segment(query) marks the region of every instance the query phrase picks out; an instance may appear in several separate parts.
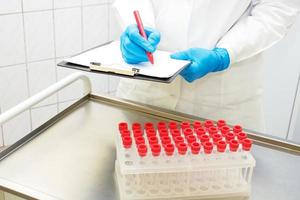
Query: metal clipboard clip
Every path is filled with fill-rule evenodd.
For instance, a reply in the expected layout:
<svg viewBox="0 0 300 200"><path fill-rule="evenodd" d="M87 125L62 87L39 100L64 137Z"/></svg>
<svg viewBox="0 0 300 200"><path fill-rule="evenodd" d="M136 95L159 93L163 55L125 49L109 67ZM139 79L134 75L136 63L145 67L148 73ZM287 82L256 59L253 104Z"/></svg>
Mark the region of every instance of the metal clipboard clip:
<svg viewBox="0 0 300 200"><path fill-rule="evenodd" d="M136 68L133 68L130 70L114 68L114 66L118 66L120 65L116 64L105 65L98 62L90 62L90 68L91 70L105 72L119 74L131 76L134 76L138 74L140 70Z"/></svg>

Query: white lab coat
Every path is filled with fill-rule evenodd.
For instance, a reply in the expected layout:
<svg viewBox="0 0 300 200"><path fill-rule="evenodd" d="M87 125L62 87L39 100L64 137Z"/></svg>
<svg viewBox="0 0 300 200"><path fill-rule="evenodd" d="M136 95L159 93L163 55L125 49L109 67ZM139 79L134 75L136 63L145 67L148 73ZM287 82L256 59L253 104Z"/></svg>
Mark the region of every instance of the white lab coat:
<svg viewBox="0 0 300 200"><path fill-rule="evenodd" d="M293 23L298 13L298 9L286 0L209 0L118 0L115 4L121 25L124 29L128 24L135 23L132 14L132 10L139 9L145 25L154 27L160 31L161 35L160 49L171 51L185 50L192 47L212 49L215 47L226 48L229 53L231 61L230 67L224 71L210 74L191 83L186 82L182 77L178 77L171 85L126 79L121 80L116 95L123 98L170 109L214 120L224 119L233 124L240 124L247 128L259 131L264 131L264 124L261 100L263 90L262 83L263 58L260 53L283 38Z"/></svg>

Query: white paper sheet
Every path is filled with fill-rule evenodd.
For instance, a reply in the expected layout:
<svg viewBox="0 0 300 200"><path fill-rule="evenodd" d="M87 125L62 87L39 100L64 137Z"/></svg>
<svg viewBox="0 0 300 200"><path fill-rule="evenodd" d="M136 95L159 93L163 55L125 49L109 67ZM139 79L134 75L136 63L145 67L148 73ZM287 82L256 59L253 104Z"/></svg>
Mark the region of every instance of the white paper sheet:
<svg viewBox="0 0 300 200"><path fill-rule="evenodd" d="M188 61L176 60L170 58L170 54L169 52L157 50L153 55L154 57L154 66L149 62L145 62L137 64L128 64L123 60L120 49L119 45L121 44L117 41L104 46L93 49L76 56L63 60L71 63L89 67L91 62L96 62L100 63L105 66L112 68L121 69L126 69L131 70L132 68L136 68L140 70L139 74L155 77L162 78L168 78L172 76L181 69L189 63Z"/></svg>

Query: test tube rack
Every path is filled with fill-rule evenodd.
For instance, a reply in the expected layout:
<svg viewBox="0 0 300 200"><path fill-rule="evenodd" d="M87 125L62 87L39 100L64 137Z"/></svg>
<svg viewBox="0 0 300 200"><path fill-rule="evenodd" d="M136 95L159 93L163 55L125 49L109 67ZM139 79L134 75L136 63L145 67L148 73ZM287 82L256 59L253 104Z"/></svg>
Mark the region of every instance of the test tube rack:
<svg viewBox="0 0 300 200"><path fill-rule="evenodd" d="M241 126L237 125L232 128L229 127L224 120L220 120L215 124L212 120L207 120L203 123L196 121L192 124L189 122L183 122L179 124L175 122L160 122L156 124L150 123L142 124L135 122L131 126L124 122L119 123L119 132L116 138L117 159L115 163L115 175L121 200L164 199L201 199L225 197L238 196L249 196L251 187L251 178L255 164L255 160L250 152L252 145L252 140L248 139Z"/></svg>

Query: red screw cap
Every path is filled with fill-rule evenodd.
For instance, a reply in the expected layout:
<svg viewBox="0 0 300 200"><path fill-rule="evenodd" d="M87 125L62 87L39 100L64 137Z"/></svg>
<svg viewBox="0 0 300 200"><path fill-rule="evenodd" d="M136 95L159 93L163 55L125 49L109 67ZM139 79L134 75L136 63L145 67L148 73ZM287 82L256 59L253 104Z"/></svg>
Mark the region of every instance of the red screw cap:
<svg viewBox="0 0 300 200"><path fill-rule="evenodd" d="M187 145L184 143L179 143L175 146L177 146L178 152L180 155L185 155L187 151Z"/></svg>
<svg viewBox="0 0 300 200"><path fill-rule="evenodd" d="M168 136L163 136L162 138L161 136L161 141L163 145L165 145L171 143L171 138Z"/></svg>
<svg viewBox="0 0 300 200"><path fill-rule="evenodd" d="M214 122L211 120L205 120L204 124L205 128L210 128L208 127L214 126Z"/></svg>
<svg viewBox="0 0 300 200"><path fill-rule="evenodd" d="M122 137L129 136L131 135L129 134L131 134L129 130L124 130L126 129L122 130L121 129L121 133L120 131Z"/></svg>
<svg viewBox="0 0 300 200"><path fill-rule="evenodd" d="M192 135L188 135L186 138L189 144L193 144L191 143L196 142L196 136Z"/></svg>
<svg viewBox="0 0 300 200"><path fill-rule="evenodd" d="M191 143L191 150L192 154L198 154L200 151L201 147L200 143L196 142L192 142L194 143Z"/></svg>
<svg viewBox="0 0 300 200"><path fill-rule="evenodd" d="M147 130L148 129L154 129L154 124L150 122L148 122L144 124L144 128Z"/></svg>
<svg viewBox="0 0 300 200"><path fill-rule="evenodd" d="M242 149L245 151L250 151L252 146L253 141L250 139L247 138L243 140L242 143Z"/></svg>
<svg viewBox="0 0 300 200"><path fill-rule="evenodd" d="M151 147L151 151L153 156L159 156L161 151L161 146L158 144L152 144Z"/></svg>
<svg viewBox="0 0 300 200"><path fill-rule="evenodd" d="M182 130L187 129L185 128L190 128L190 122L186 121L185 121L181 123L181 126Z"/></svg>
<svg viewBox="0 0 300 200"><path fill-rule="evenodd" d="M222 120L218 120L217 125L219 127L227 126L226 125L226 121L221 119Z"/></svg>
<svg viewBox="0 0 300 200"><path fill-rule="evenodd" d="M152 136L148 138L149 144L158 144L158 138L156 136Z"/></svg>
<svg viewBox="0 0 300 200"><path fill-rule="evenodd" d="M171 129L177 129L177 123L173 121L170 121L169 124L169 129L173 130Z"/></svg>
<svg viewBox="0 0 300 200"><path fill-rule="evenodd" d="M224 152L226 149L227 144L225 143L227 142L221 140L217 142L217 151L220 152Z"/></svg>
<svg viewBox="0 0 300 200"><path fill-rule="evenodd" d="M237 137L240 143L243 142L241 141L247 138L247 134L243 132L239 132L238 134L237 132Z"/></svg>
<svg viewBox="0 0 300 200"><path fill-rule="evenodd" d="M130 148L132 144L132 140L130 136L126 136L122 137L122 139L124 148L126 148L126 149Z"/></svg>
<svg viewBox="0 0 300 200"><path fill-rule="evenodd" d="M119 125L119 129L120 131L125 129L126 131L128 128L128 124L125 122L120 122Z"/></svg>
<svg viewBox="0 0 300 200"><path fill-rule="evenodd" d="M146 129L146 133L148 138L154 136L156 136L156 131L153 129Z"/></svg>
<svg viewBox="0 0 300 200"><path fill-rule="evenodd" d="M175 149L173 144L169 143L171 144L167 144L164 146L166 155L168 156L172 156L173 154Z"/></svg>
<svg viewBox="0 0 300 200"><path fill-rule="evenodd" d="M208 128L209 135L213 135L217 133L218 133L218 129L216 127L212 126Z"/></svg>
<svg viewBox="0 0 300 200"><path fill-rule="evenodd" d="M162 122L158 122L157 127L159 129L166 129L167 127L167 126L166 122L160 121Z"/></svg>
<svg viewBox="0 0 300 200"><path fill-rule="evenodd" d="M174 139L175 144L183 143L184 142L184 138L180 136L176 136Z"/></svg>
<svg viewBox="0 0 300 200"><path fill-rule="evenodd" d="M204 143L209 141L209 136L204 134L205 135L201 135L200 138L201 143Z"/></svg>
<svg viewBox="0 0 300 200"><path fill-rule="evenodd" d="M145 144L142 144L138 145L138 153L140 157L145 157L147 154L147 146Z"/></svg>
<svg viewBox="0 0 300 200"><path fill-rule="evenodd" d="M183 132L186 137L189 135L192 135L193 134L193 130L190 128L186 128L182 130L184 131Z"/></svg>
<svg viewBox="0 0 300 200"><path fill-rule="evenodd" d="M204 142L203 145L205 154L210 154L212 152L213 148L213 144L210 142Z"/></svg>
<svg viewBox="0 0 300 200"><path fill-rule="evenodd" d="M205 134L206 132L207 131L203 128L197 128L196 130L195 128L196 135L197 133L198 138L200 138L200 136Z"/></svg>
<svg viewBox="0 0 300 200"><path fill-rule="evenodd" d="M220 129L221 132L224 137L229 131L230 133L230 128L227 126L222 126Z"/></svg>
<svg viewBox="0 0 300 200"><path fill-rule="evenodd" d="M139 137L135 137L135 141L137 146L141 144L145 144L145 140L144 137L140 136Z"/></svg>
<svg viewBox="0 0 300 200"><path fill-rule="evenodd" d="M143 134L142 130L138 129L134 129L133 132L134 137L138 137L143 136Z"/></svg>
<svg viewBox="0 0 300 200"><path fill-rule="evenodd" d="M179 130L177 129L172 129L171 132L172 137L174 138L178 136L181 136L181 134Z"/></svg>
<svg viewBox="0 0 300 200"><path fill-rule="evenodd" d="M217 144L218 141L222 140L222 136L221 135L216 133L217 134L213 134L213 136L212 136L214 144Z"/></svg>
<svg viewBox="0 0 300 200"><path fill-rule="evenodd" d="M239 125L235 125L233 128L233 132L236 134L243 131L242 127Z"/></svg>
<svg viewBox="0 0 300 200"><path fill-rule="evenodd" d="M238 141L233 139L234 140L230 140L229 143L230 151L232 152L236 152L239 146L239 145Z"/></svg>
<svg viewBox="0 0 300 200"><path fill-rule="evenodd" d="M142 128L141 124L137 122L136 122L132 124L132 130L137 130L135 129L140 130L142 129Z"/></svg>
<svg viewBox="0 0 300 200"><path fill-rule="evenodd" d="M235 137L235 135L231 132L227 132L229 133L226 133L225 137L227 142L228 142L234 139Z"/></svg>
<svg viewBox="0 0 300 200"><path fill-rule="evenodd" d="M202 123L199 121L194 121L193 125L194 129L201 128L202 127Z"/></svg>
<svg viewBox="0 0 300 200"><path fill-rule="evenodd" d="M168 130L166 129L160 129L158 130L160 137L167 136L169 135Z"/></svg>

